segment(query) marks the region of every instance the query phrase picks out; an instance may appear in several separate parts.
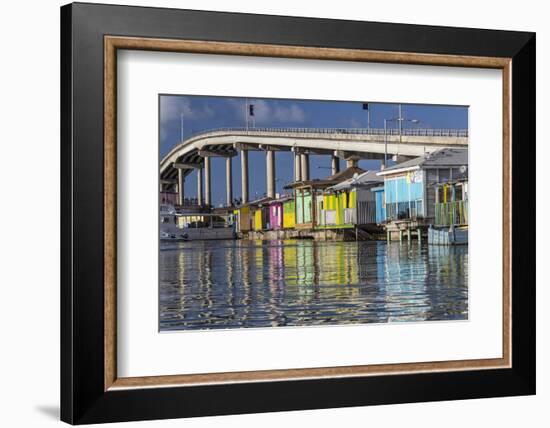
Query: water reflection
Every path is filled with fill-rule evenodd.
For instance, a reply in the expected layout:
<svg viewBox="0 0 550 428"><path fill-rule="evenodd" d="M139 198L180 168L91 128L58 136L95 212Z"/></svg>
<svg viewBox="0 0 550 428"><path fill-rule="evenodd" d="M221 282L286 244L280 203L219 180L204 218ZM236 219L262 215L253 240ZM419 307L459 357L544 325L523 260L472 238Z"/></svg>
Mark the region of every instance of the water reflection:
<svg viewBox="0 0 550 428"><path fill-rule="evenodd" d="M160 330L174 330L367 323L467 319L468 304L467 293L468 247L438 247L376 242L319 242L307 240L283 241L201 241L161 244L160 261Z"/></svg>

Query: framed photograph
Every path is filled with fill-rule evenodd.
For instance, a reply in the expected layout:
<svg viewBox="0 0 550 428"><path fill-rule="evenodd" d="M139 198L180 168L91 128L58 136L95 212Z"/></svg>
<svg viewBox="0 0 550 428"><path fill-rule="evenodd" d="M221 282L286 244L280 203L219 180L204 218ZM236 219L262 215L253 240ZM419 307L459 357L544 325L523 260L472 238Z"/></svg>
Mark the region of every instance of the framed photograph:
<svg viewBox="0 0 550 428"><path fill-rule="evenodd" d="M61 7L61 154L62 158L61 415L64 421L75 424L535 394L535 35L531 33L76 3Z"/></svg>

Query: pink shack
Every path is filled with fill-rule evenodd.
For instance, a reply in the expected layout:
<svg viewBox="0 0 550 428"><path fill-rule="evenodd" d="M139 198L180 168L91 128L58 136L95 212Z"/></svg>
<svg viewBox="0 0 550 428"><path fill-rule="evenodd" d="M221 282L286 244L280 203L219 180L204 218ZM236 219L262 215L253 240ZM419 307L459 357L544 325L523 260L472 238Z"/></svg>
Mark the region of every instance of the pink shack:
<svg viewBox="0 0 550 428"><path fill-rule="evenodd" d="M291 196L287 196L274 200L269 203L269 230L279 230L283 229L283 203L288 200L292 198Z"/></svg>

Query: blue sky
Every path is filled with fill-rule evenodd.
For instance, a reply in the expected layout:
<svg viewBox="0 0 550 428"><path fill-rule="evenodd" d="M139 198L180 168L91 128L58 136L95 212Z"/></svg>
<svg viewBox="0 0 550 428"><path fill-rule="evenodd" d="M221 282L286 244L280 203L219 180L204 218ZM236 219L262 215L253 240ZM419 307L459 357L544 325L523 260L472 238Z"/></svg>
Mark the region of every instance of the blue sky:
<svg viewBox="0 0 550 428"><path fill-rule="evenodd" d="M169 150L181 140L182 130L184 139L194 133L221 127L242 127L246 125L246 99L242 97L218 97L206 96L160 95L160 156L164 156ZM248 104L254 104L254 119L256 127L367 128L367 111L362 109L362 102L293 100L282 99L248 98ZM468 129L468 108L463 106L443 106L402 104L403 118L420 120L417 125L405 122L403 127ZM265 192L266 185L265 168L265 152L249 152L250 180L250 198L261 197ZM212 199L215 206L225 202L225 160L221 158L212 158ZM278 192L282 192L282 187L293 180L293 169L292 152L276 152L276 184ZM398 117L398 104L369 102L370 116L370 124L372 128L383 128L384 119ZM321 178L330 175L330 156L310 156L310 178ZM240 196L240 157L236 155L233 159L233 188L235 198ZM185 193L188 198L196 196L196 172L186 178ZM380 161L361 160L359 166L365 169L379 168ZM252 118L249 118L249 126L252 126ZM183 114L183 127L180 125ZM345 167L343 160L340 168Z"/></svg>

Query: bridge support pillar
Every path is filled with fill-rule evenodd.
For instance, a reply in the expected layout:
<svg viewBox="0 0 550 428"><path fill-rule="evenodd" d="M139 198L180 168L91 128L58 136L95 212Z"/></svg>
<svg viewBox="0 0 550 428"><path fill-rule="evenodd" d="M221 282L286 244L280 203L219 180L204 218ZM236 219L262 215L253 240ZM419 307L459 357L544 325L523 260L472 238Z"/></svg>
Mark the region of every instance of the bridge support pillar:
<svg viewBox="0 0 550 428"><path fill-rule="evenodd" d="M248 180L248 150L240 150L241 160L241 174L242 202L240 203L244 204L248 202L248 195L249 191Z"/></svg>
<svg viewBox="0 0 550 428"><path fill-rule="evenodd" d="M183 206L184 202L184 186L185 180L184 173L183 169L179 168L178 169L178 181L177 185L178 189L177 199L178 205Z"/></svg>
<svg viewBox="0 0 550 428"><path fill-rule="evenodd" d="M301 155L300 153L301 167L301 181L305 181L309 180L309 175L310 177L309 170L309 154L303 153Z"/></svg>
<svg viewBox="0 0 550 428"><path fill-rule="evenodd" d="M227 156L226 161L226 202L227 206L232 206L233 202L233 198L232 175L232 158Z"/></svg>
<svg viewBox="0 0 550 428"><path fill-rule="evenodd" d="M337 174L340 170L340 167L339 158L333 155L331 157L331 169L332 175L333 175Z"/></svg>
<svg viewBox="0 0 550 428"><path fill-rule="evenodd" d="M197 173L197 204L200 206L204 205L203 204L203 170L202 166L196 169Z"/></svg>
<svg viewBox="0 0 550 428"><path fill-rule="evenodd" d="M297 181L301 181L301 157L299 153L295 152L294 155L294 181L299 182Z"/></svg>
<svg viewBox="0 0 550 428"><path fill-rule="evenodd" d="M205 181L204 185L205 195L205 205L207 206L211 206L211 163L210 156L206 156L205 158L204 156L204 167Z"/></svg>
<svg viewBox="0 0 550 428"><path fill-rule="evenodd" d="M266 150L266 178L267 190L266 188L267 197L271 198L275 197L276 190L275 185L275 152L272 150Z"/></svg>

